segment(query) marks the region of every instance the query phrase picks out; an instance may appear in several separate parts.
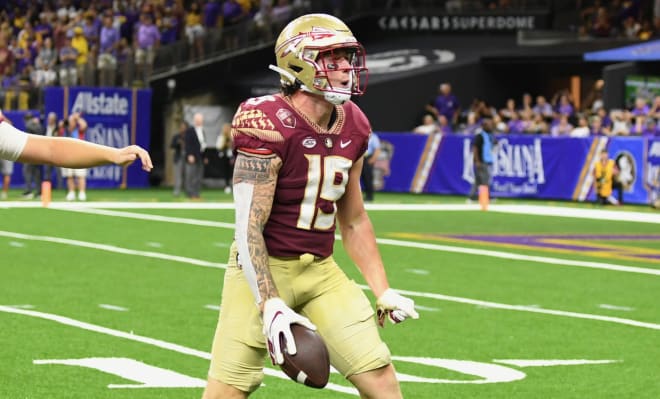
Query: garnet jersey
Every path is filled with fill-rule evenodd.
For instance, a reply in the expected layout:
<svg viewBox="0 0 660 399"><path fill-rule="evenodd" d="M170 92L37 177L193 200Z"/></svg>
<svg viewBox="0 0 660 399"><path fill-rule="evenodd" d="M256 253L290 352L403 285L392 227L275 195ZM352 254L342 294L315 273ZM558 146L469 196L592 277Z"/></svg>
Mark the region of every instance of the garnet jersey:
<svg viewBox="0 0 660 399"><path fill-rule="evenodd" d="M336 201L343 196L348 180L349 170L356 161L360 159L366 150L371 127L366 117L358 107L350 101L336 108L336 118L331 128L327 130L310 121L293 107L287 98L280 95L270 95L249 99L241 104L232 121L232 132L235 150L268 149L280 157L283 163L279 173L270 217L263 232L269 255L282 257L297 256L307 252L322 257L331 255L334 243Z"/></svg>

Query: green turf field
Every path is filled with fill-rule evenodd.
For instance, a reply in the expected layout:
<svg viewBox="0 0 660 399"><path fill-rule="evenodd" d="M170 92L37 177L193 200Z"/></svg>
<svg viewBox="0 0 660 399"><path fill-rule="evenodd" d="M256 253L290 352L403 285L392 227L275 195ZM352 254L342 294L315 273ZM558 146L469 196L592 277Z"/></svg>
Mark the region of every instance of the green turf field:
<svg viewBox="0 0 660 399"><path fill-rule="evenodd" d="M421 319L380 330L392 352L405 398L660 398L660 228L658 213L644 207L625 206L597 219L559 216L561 210L578 209L581 217L603 208L587 204L526 202L535 207L545 207L555 213L549 216L497 211L499 207L524 203L501 200L487 212L461 207L463 198L381 194L370 211L392 286L416 300ZM203 192L203 202L174 201L166 190L90 191L90 206L96 201L123 201L121 209L109 203L104 209L73 210L22 206L39 202L0 203L0 399L48 398L172 399L201 397L218 310L224 266L232 236L233 210L217 205L231 196L215 191ZM356 393L342 377L333 373L330 386L323 390L308 389L289 380L269 365L264 385L253 398L352 398ZM364 283L337 241L335 258L350 276ZM455 204L453 209L410 210L409 204ZM607 220L610 215L642 215L643 221Z"/></svg>

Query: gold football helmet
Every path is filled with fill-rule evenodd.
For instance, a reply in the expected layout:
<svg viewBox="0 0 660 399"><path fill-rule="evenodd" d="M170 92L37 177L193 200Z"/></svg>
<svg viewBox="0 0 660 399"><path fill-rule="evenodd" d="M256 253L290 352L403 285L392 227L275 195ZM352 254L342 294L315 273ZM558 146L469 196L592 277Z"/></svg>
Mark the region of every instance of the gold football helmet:
<svg viewBox="0 0 660 399"><path fill-rule="evenodd" d="M358 42L344 22L333 16L325 14L308 14L292 20L283 30L276 41L275 50L277 66L271 64L269 68L279 73L281 84L285 87L298 87L303 91L324 96L326 100L334 104L341 104L350 99L351 95L359 95L363 94L367 81L367 69L365 65L365 52L363 46ZM334 60L336 54L347 59L349 67L342 67L341 70L349 70L349 80L345 87L334 87L328 78L328 72L337 71L339 64L333 62L329 63L324 62L327 54L331 54Z"/></svg>

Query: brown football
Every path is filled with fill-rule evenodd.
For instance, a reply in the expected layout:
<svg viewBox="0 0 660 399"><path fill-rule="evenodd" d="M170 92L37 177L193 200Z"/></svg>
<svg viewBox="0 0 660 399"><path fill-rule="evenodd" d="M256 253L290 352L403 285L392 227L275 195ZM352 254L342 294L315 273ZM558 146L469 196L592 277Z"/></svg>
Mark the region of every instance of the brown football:
<svg viewBox="0 0 660 399"><path fill-rule="evenodd" d="M296 344L297 352L295 355L290 355L286 350L286 341L284 337L280 337L284 358L284 362L280 367L292 380L310 387L317 388L323 388L328 383L330 367L329 356L327 349L320 335L314 331L298 324L292 324L291 329Z"/></svg>

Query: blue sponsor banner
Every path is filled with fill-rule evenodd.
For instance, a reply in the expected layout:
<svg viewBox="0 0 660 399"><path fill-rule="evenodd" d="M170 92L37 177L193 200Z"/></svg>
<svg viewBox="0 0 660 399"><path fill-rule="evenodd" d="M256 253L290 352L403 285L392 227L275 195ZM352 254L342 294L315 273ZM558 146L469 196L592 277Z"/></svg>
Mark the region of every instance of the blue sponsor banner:
<svg viewBox="0 0 660 399"><path fill-rule="evenodd" d="M119 148L133 144L136 144L148 150L150 139L151 89L99 88L74 87L52 87L45 89L45 113L55 112L60 120L75 112L80 113L89 125L84 138L91 142ZM87 186L93 188L143 187L148 186L148 174L142 171L140 162L136 162L127 168L114 165L100 166L88 169Z"/></svg>
<svg viewBox="0 0 660 399"><path fill-rule="evenodd" d="M375 175L383 176L383 182L375 185L376 188L382 187L382 191L399 192L409 192L419 164L424 152L428 137L423 135L407 133L398 133L376 132L381 141L381 158L382 162L377 162L374 168L383 170Z"/></svg>
<svg viewBox="0 0 660 399"><path fill-rule="evenodd" d="M491 192L496 197L578 200L594 200L593 183L593 167L601 148L607 148L611 158L616 160L626 185L624 193L624 203L647 203L649 194L655 184L660 184L660 138L623 137L605 138L558 138L543 136L513 135L498 136L498 145L494 159ZM471 149L472 136L456 135L443 136L434 147L432 137L403 133L390 133L380 132L380 139L391 144L391 174L385 178L382 191L401 192L419 192L458 195L468 195L474 180L473 163ZM421 190L412 190L419 186Z"/></svg>
<svg viewBox="0 0 660 399"><path fill-rule="evenodd" d="M660 195L660 137L656 137L648 138L645 144L646 144L647 154L642 173L645 188L649 195L654 192Z"/></svg>

